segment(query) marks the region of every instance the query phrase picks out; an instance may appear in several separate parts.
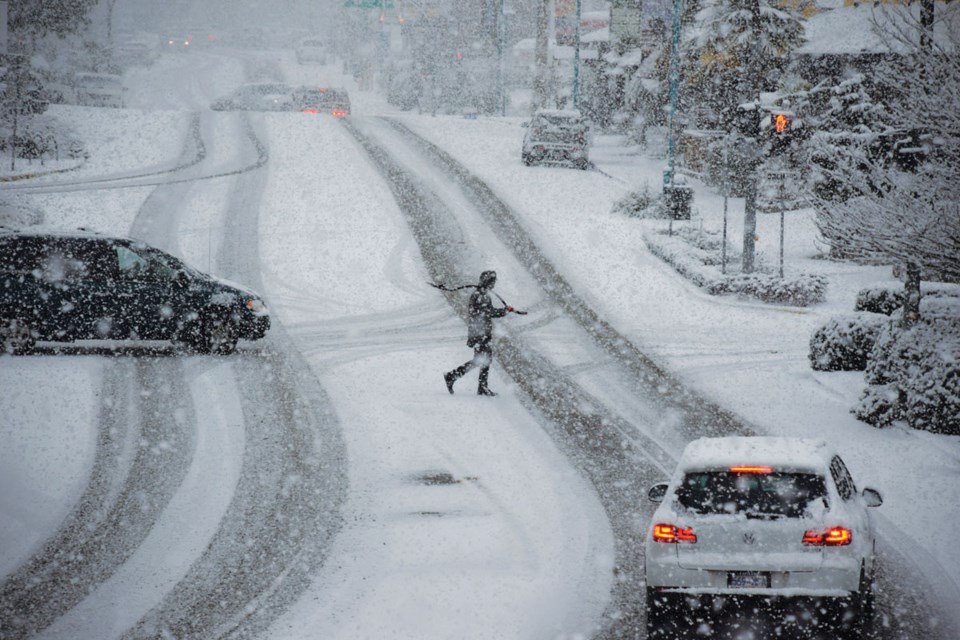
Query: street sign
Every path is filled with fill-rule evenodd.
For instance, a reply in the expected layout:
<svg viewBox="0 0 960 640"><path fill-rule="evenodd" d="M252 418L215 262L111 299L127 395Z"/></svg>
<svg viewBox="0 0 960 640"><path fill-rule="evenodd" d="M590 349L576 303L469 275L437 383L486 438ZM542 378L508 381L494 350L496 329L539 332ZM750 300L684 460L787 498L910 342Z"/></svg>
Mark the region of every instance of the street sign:
<svg viewBox="0 0 960 640"><path fill-rule="evenodd" d="M393 9L395 5L394 0L345 0L343 6L347 8L376 9Z"/></svg>

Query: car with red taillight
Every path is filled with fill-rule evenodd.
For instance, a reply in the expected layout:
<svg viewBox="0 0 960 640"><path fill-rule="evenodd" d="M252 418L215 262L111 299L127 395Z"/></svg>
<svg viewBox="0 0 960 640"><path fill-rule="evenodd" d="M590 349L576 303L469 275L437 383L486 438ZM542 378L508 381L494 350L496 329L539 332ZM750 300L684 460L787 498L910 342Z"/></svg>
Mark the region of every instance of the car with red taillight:
<svg viewBox="0 0 960 640"><path fill-rule="evenodd" d="M304 86L296 89L293 93L293 100L298 109L304 113L317 114L327 114L336 117L347 117L350 113L350 100L345 90L320 86L316 87Z"/></svg>
<svg viewBox="0 0 960 640"><path fill-rule="evenodd" d="M694 622L689 615L691 604L701 611L717 611L755 599L765 602L788 601L808 614L803 618L828 629L832 637L859 638L869 626L873 599L872 587L876 566L875 539L869 508L882 504L880 493L868 487L859 492L842 458L823 441L794 438L758 437L701 438L687 445L669 482L652 486L648 497L658 504L644 540L649 637L672 636L675 626Z"/></svg>

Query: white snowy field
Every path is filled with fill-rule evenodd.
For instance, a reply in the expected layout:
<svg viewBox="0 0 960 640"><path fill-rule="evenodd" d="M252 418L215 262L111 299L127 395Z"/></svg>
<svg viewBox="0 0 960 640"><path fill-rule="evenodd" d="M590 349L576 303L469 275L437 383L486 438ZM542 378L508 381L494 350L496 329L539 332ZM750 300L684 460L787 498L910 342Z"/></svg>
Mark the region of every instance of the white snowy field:
<svg viewBox="0 0 960 640"><path fill-rule="evenodd" d="M261 280L274 316L300 348L336 406L348 448L350 492L330 560L309 589L270 629L269 638L515 638L585 636L604 609L611 579L611 534L596 497L540 429L494 363L490 385L504 393L492 401L468 393L474 377L450 398L439 375L468 358L462 323L424 281L428 279L414 241L382 179L335 120L281 113L261 119L271 153L259 227ZM520 165L521 120L401 115L402 122L445 149L484 180L517 210L543 250L580 293L623 333L697 389L770 435L824 437L842 452L859 484L880 489L886 502L876 513L884 542L909 556L933 584L946 612L960 600L960 549L946 533L960 528L960 439L898 429L876 430L849 415L862 383L862 374L812 372L805 353L811 332L832 313L849 311L858 287L890 278L890 271L817 260L815 234L808 212L790 212L787 219L786 269L822 273L831 280L827 302L810 309L779 308L701 293L646 251L643 223L611 214L613 201L647 182L656 190L663 163L600 143L591 157L602 172ZM102 363L96 356L38 356L0 361L0 576L13 571L55 529L82 491L95 454ZM215 378L215 371L202 375L194 390L207 440L200 443L190 473L153 535L124 568L51 629L48 637L114 637L135 621L181 575L217 525L246 447L234 406L236 390ZM91 156L77 176L91 177L155 166L179 157L190 119L187 110L198 110L242 76L231 63L200 58L204 63L185 70L183 60L162 60L158 72L182 92L161 91L148 77L130 78L135 110L63 108L59 115L87 138ZM48 225L126 234L150 187L30 196ZM205 269L217 247L211 231L223 227L225 195L242 176L197 185L180 213L182 258ZM705 227L719 228L722 202L697 184L695 206ZM351 91L357 118L394 113L377 95ZM759 248L775 260L779 231L776 216L761 216ZM492 264L517 307L524 297L508 269ZM742 202L731 201L731 238L740 238ZM309 70L283 60L285 74L303 79ZM225 455L213 478L208 464ZM424 482L448 473L450 482Z"/></svg>

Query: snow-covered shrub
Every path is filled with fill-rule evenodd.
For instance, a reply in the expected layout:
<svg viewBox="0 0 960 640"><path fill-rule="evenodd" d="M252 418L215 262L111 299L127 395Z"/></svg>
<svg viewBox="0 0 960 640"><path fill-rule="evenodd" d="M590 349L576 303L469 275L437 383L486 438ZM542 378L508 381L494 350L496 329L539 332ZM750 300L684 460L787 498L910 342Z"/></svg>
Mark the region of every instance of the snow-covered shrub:
<svg viewBox="0 0 960 640"><path fill-rule="evenodd" d="M861 289L856 296L855 311L862 311L886 315L890 315L903 306L905 295L903 284L896 287L883 285Z"/></svg>
<svg viewBox="0 0 960 640"><path fill-rule="evenodd" d="M820 302L824 299L827 282L822 276L804 274L790 275L782 278L777 275L759 272L750 274L724 274L721 270L722 240L718 234L700 230L690 230L681 226L673 236L655 232L644 234L644 240L652 253L667 262L678 272L713 295L736 294L748 296L765 302L798 306L806 306ZM737 260L736 255L728 255L728 268L733 269Z"/></svg>
<svg viewBox="0 0 960 640"><path fill-rule="evenodd" d="M865 376L868 385L854 411L858 418L879 427L887 426L896 421L903 421L910 427L938 433L960 435L960 298L952 296L928 296L921 301L921 320L908 328L903 328L898 321L899 312L881 329L867 365Z"/></svg>
<svg viewBox="0 0 960 640"><path fill-rule="evenodd" d="M635 217L646 218L662 218L666 216L661 210L659 197L652 192L649 185L645 183L641 189L630 192L614 204L613 209L614 213Z"/></svg>
<svg viewBox="0 0 960 640"><path fill-rule="evenodd" d="M855 311L865 311L875 313L881 313L889 316L902 307L904 303L905 295L904 286L900 284L890 284L888 285L878 285L862 289L858 292L855 305ZM948 283L930 282L925 282L921 284L922 297L960 297L960 285Z"/></svg>
<svg viewBox="0 0 960 640"><path fill-rule="evenodd" d="M781 277L771 274L755 273L747 275L739 275L728 278L727 287L731 292L749 296L765 302L798 306L807 306L823 301L825 294L827 283L826 279L818 275L803 274Z"/></svg>
<svg viewBox="0 0 960 640"><path fill-rule="evenodd" d="M883 325L890 321L885 315L874 313L860 312L830 318L825 324L815 331L811 338L808 356L813 369L819 371L860 371L865 370L871 350Z"/></svg>

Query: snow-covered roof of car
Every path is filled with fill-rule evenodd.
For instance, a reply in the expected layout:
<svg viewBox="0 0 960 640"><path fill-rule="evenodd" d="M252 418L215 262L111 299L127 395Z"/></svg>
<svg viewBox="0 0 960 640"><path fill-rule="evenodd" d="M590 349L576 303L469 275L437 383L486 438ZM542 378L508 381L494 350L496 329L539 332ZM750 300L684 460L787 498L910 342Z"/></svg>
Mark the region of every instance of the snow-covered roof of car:
<svg viewBox="0 0 960 640"><path fill-rule="evenodd" d="M27 237L43 236L47 237L68 238L114 238L114 236L108 236L91 229L82 228L68 229L36 225L31 227L13 228L0 226L0 235L5 235ZM121 239L130 239L128 238L118 238Z"/></svg>
<svg viewBox="0 0 960 640"><path fill-rule="evenodd" d="M576 110L543 109L538 109L534 115L543 115L573 119L581 119L582 117L581 113Z"/></svg>
<svg viewBox="0 0 960 640"><path fill-rule="evenodd" d="M776 437L724 437L722 438L701 438L688 444L684 451L678 464L678 471L683 472L695 470L724 469L734 466L761 466L794 471L807 470L812 471L826 469L833 454L825 441L812 439Z"/></svg>

